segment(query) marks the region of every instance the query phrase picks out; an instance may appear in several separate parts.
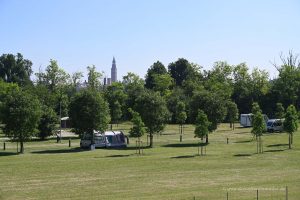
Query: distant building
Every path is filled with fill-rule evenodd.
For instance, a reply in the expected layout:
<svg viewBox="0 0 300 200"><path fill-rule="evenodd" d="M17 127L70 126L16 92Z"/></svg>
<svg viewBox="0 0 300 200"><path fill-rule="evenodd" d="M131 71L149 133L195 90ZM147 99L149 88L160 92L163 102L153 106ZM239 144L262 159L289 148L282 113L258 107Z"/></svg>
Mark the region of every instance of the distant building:
<svg viewBox="0 0 300 200"><path fill-rule="evenodd" d="M109 78L105 77L103 81L103 84L106 85L110 85L114 82L115 82L119 81L117 79L117 70L115 58L113 57L112 65L111 70L111 78Z"/></svg>
<svg viewBox="0 0 300 200"><path fill-rule="evenodd" d="M111 82L117 82L117 71L115 58L113 57L112 65L111 72Z"/></svg>

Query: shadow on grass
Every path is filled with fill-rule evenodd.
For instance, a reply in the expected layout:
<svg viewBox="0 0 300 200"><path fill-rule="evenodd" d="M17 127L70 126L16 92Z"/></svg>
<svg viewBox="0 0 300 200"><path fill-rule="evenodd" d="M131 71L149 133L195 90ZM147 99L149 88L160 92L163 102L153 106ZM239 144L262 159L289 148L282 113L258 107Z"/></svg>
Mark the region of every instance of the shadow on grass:
<svg viewBox="0 0 300 200"><path fill-rule="evenodd" d="M184 156L180 156L170 157L173 159L177 159L188 158L192 158L196 156L194 155L186 155Z"/></svg>
<svg viewBox="0 0 300 200"><path fill-rule="evenodd" d="M246 154L236 154L233 156L238 157L247 157L252 155L253 154L248 154L244 153Z"/></svg>
<svg viewBox="0 0 300 200"><path fill-rule="evenodd" d="M129 146L131 147L124 147L120 148L122 147L116 148L117 147L112 148L114 147L106 148L102 148L105 150L135 150L138 148L134 146ZM142 146L144 147L141 147L139 148L144 150L145 149L150 149L150 147L148 146Z"/></svg>
<svg viewBox="0 0 300 200"><path fill-rule="evenodd" d="M288 146L288 144L275 144L271 145L266 146L268 147L275 147Z"/></svg>
<svg viewBox="0 0 300 200"><path fill-rule="evenodd" d="M110 158L114 158L121 157L119 158L124 157L129 157L131 155L127 154L129 155L113 155L105 156Z"/></svg>
<svg viewBox="0 0 300 200"><path fill-rule="evenodd" d="M68 153L75 153L79 152L88 151L88 149L83 149L79 147L75 147L77 148L63 149L48 150L38 151L34 151L31 153L38 154L53 154Z"/></svg>
<svg viewBox="0 0 300 200"><path fill-rule="evenodd" d="M237 141L233 143L248 143L254 141L252 140L244 140L242 141Z"/></svg>
<svg viewBox="0 0 300 200"><path fill-rule="evenodd" d="M282 149L278 149L276 150L267 150L263 152L280 152L285 150Z"/></svg>
<svg viewBox="0 0 300 200"><path fill-rule="evenodd" d="M0 157L3 156L9 156L18 155L18 153L14 152L0 152Z"/></svg>
<svg viewBox="0 0 300 200"><path fill-rule="evenodd" d="M197 143L177 143L175 144L170 144L162 145L162 147L196 147L207 146L207 144L205 143L199 143L201 144Z"/></svg>

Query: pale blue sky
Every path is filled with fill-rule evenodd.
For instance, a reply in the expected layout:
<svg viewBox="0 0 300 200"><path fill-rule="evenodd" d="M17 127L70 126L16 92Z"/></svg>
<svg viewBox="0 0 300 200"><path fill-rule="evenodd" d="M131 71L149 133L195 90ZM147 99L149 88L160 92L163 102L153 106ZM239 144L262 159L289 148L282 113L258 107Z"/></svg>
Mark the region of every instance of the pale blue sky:
<svg viewBox="0 0 300 200"><path fill-rule="evenodd" d="M57 60L60 66L70 73L77 71L86 71L86 66L93 64L96 65L98 71L105 71L109 78L112 58L115 55L118 69L118 79L130 71L144 77L147 70L158 59L166 65L182 57L200 65L209 70L215 61L226 61L231 64L246 62L250 68L257 67L268 70L272 78L275 74L275 70L270 61L279 61L280 52L286 53L291 49L296 53L300 53L300 1L294 0L226 0L206 0L89 0L0 0L0 54L7 53L21 53L33 62L33 69L36 73L40 65L44 70L51 59Z"/></svg>

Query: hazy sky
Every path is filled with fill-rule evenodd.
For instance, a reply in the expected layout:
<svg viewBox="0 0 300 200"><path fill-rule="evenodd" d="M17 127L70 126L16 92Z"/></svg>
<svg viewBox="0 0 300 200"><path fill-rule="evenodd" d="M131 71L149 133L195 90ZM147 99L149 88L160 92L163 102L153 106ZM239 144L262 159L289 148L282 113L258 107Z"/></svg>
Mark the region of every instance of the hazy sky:
<svg viewBox="0 0 300 200"><path fill-rule="evenodd" d="M242 62L246 62L250 68L257 67L268 70L272 78L277 72L269 61L275 61L280 64L279 56L280 52L286 53L290 50L300 54L300 0L238 0L234 1L224 0L131 0L0 0L0 54L7 53L21 53L33 62L33 69L36 73L40 66L45 70L51 58L57 60L60 67L71 73L77 71L85 72L88 65L96 65L98 71L105 71L110 78L110 69L113 55L116 59L119 79L129 71L144 77L147 70L155 61L160 60L166 66L179 58L186 58L191 62L199 64L205 69L210 69L215 61L225 61L235 65Z"/></svg>

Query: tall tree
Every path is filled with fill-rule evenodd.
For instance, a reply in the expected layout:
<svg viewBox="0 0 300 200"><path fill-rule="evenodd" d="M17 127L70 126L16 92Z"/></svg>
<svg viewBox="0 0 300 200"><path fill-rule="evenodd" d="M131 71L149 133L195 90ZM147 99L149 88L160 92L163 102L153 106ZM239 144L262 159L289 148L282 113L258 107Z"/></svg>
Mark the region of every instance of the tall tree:
<svg viewBox="0 0 300 200"><path fill-rule="evenodd" d="M58 118L55 112L52 108L45 106L43 106L42 113L38 126L38 137L43 140L47 137L52 135L55 129L56 124L59 122L58 119Z"/></svg>
<svg viewBox="0 0 300 200"><path fill-rule="evenodd" d="M285 115L285 110L282 104L283 103L276 103L276 109L275 118L279 119L283 119Z"/></svg>
<svg viewBox="0 0 300 200"><path fill-rule="evenodd" d="M251 131L256 137L257 143L257 153L263 153L263 142L261 137L263 133L266 129L266 124L260 108L258 104L256 103L257 102L253 103L252 111L253 115L252 123L253 127Z"/></svg>
<svg viewBox="0 0 300 200"><path fill-rule="evenodd" d="M21 86L25 86L26 85L31 84L30 75L31 77L32 71L32 62L29 60L23 58L22 54L18 53L17 54L16 56L12 54L2 54L0 57L0 78L9 83L16 83Z"/></svg>
<svg viewBox="0 0 300 200"><path fill-rule="evenodd" d="M290 105L287 109L284 122L284 130L288 133L289 137L289 149L293 148L292 147L293 139L293 134L298 128L298 118L297 111L294 105Z"/></svg>
<svg viewBox="0 0 300 200"><path fill-rule="evenodd" d="M40 119L41 113L41 107L39 102L36 97L33 96L26 92L15 90L7 97L3 111L4 116L3 121L5 125L4 130L4 134L20 143L20 153L24 153L24 142L31 137L35 135L37 126Z"/></svg>
<svg viewBox="0 0 300 200"><path fill-rule="evenodd" d="M128 109L132 116L131 122L133 123L133 127L131 128L129 132L131 137L137 137L138 139L138 143L139 155L141 151L140 152L141 143L140 138L144 135L145 131L146 133L145 126L144 122L143 122L141 117L138 112L133 111L130 107L129 109Z"/></svg>
<svg viewBox="0 0 300 200"><path fill-rule="evenodd" d="M102 78L102 73L96 71L96 68L93 64L92 66L88 66L87 68L88 72L88 87L93 90L97 90L96 91L100 89L101 81L100 83L101 76Z"/></svg>
<svg viewBox="0 0 300 200"><path fill-rule="evenodd" d="M155 76L159 75L163 75L167 74L167 71L164 65L159 61L156 61L147 71L147 73L145 77L145 87L149 89L153 89L155 85Z"/></svg>
<svg viewBox="0 0 300 200"><path fill-rule="evenodd" d="M234 102L230 101L227 101L226 105L227 107L227 117L226 117L230 124L230 128L234 129L234 123L238 118L239 113L238 110L237 106Z"/></svg>
<svg viewBox="0 0 300 200"><path fill-rule="evenodd" d="M19 87L16 83L7 83L3 81L0 78L0 125L3 117L4 118L5 117L3 112L2 109L4 109L6 99L9 95L10 94L14 91L19 91L20 88Z"/></svg>
<svg viewBox="0 0 300 200"><path fill-rule="evenodd" d="M102 132L105 131L110 120L110 117L108 104L100 94L91 90L83 90L76 94L71 100L69 114L70 119L75 130L77 134L89 134L93 137L93 131L98 130Z"/></svg>
<svg viewBox="0 0 300 200"><path fill-rule="evenodd" d="M197 115L197 111L200 109L204 111L207 116L209 121L211 122L209 128L209 132L212 132L217 129L217 125L223 121L226 115L227 111L224 99L217 94L205 90L200 92L196 92L193 96L190 102L189 109L190 119L193 124L195 119ZM206 143L208 143L208 136L206 136Z"/></svg>
<svg viewBox="0 0 300 200"><path fill-rule="evenodd" d="M176 85L178 86L182 86L184 81L188 79L189 77L193 76L193 69L191 65L186 59L182 58L181 58L176 61L176 62L168 64L168 70L171 76L174 80Z"/></svg>
<svg viewBox="0 0 300 200"><path fill-rule="evenodd" d="M184 131L183 126L187 118L186 110L184 102L180 101L179 103L178 101L176 112L176 121L179 125L180 135L180 142L182 142L183 133Z"/></svg>
<svg viewBox="0 0 300 200"><path fill-rule="evenodd" d="M139 97L136 100L135 110L140 113L141 117L147 128L147 132L149 133L150 137L150 145L149 145L152 149L153 145L153 134L161 132L164 128L169 118L169 112L167 108L165 100L157 93L151 91L147 91Z"/></svg>
<svg viewBox="0 0 300 200"><path fill-rule="evenodd" d="M201 155L203 155L203 138L207 136L209 132L209 128L208 127L210 126L210 122L208 121L207 116L203 111L199 109L198 112L195 122L195 128L194 133L196 137L201 138Z"/></svg>

